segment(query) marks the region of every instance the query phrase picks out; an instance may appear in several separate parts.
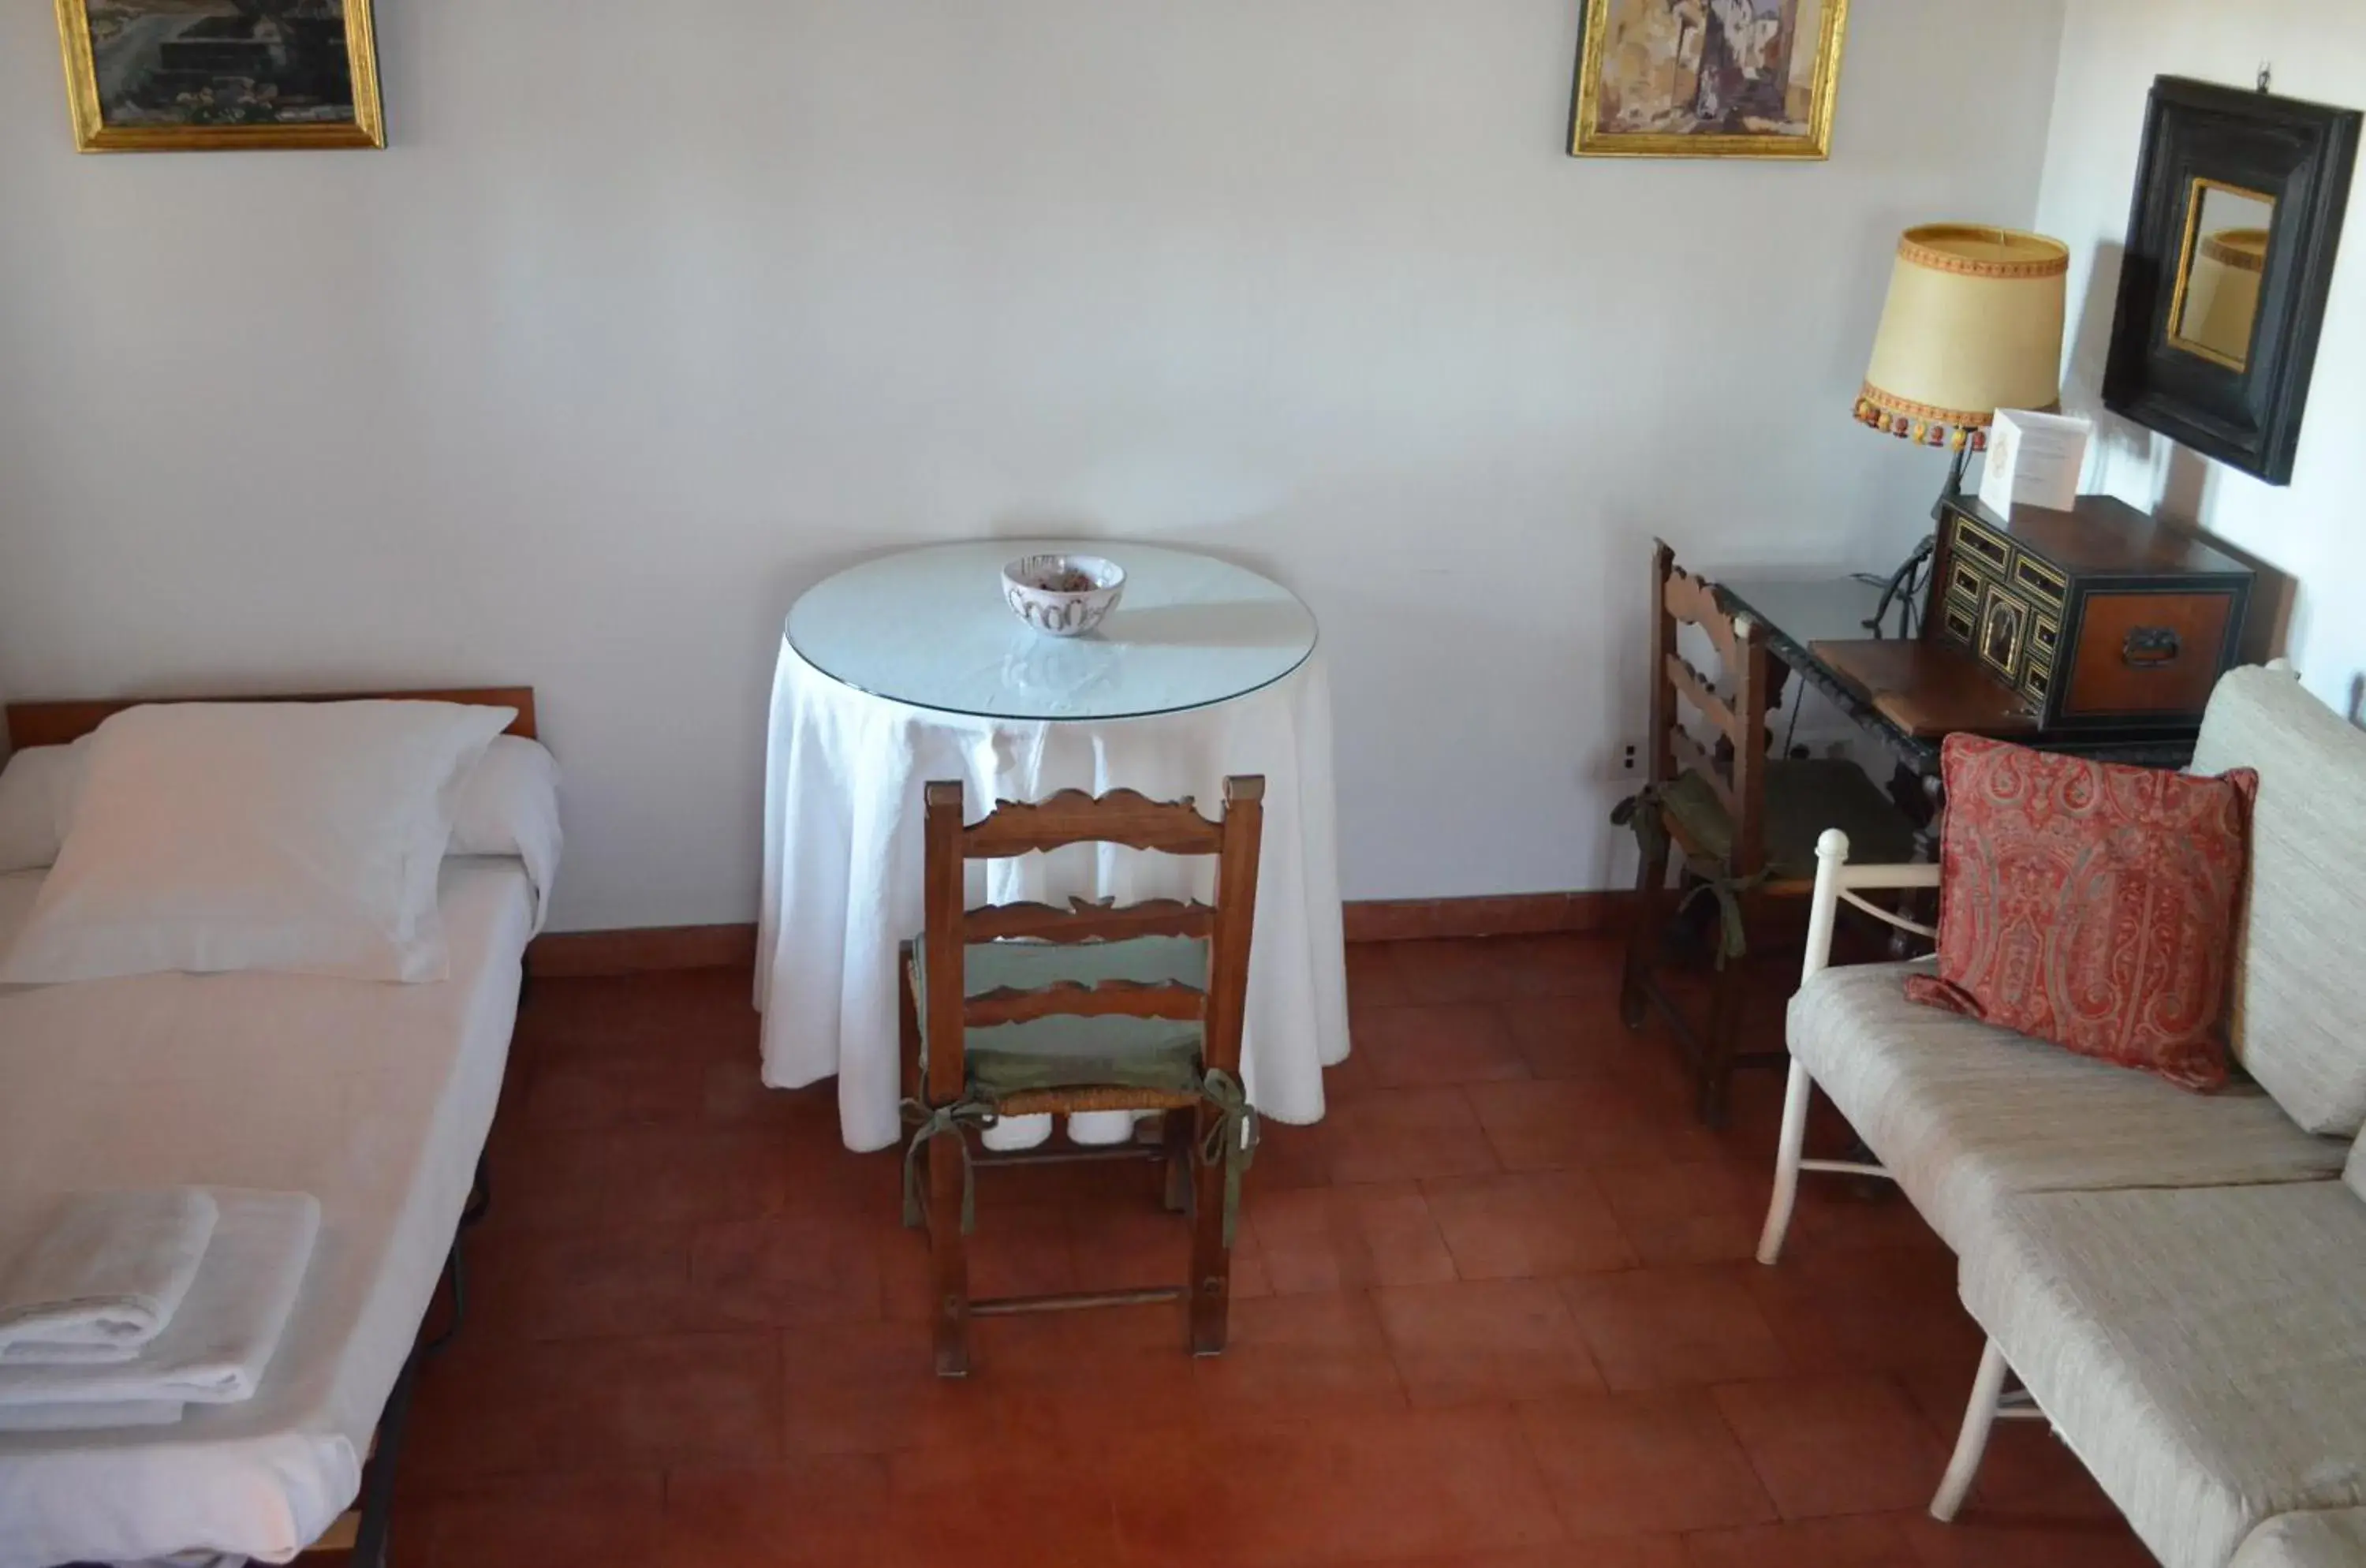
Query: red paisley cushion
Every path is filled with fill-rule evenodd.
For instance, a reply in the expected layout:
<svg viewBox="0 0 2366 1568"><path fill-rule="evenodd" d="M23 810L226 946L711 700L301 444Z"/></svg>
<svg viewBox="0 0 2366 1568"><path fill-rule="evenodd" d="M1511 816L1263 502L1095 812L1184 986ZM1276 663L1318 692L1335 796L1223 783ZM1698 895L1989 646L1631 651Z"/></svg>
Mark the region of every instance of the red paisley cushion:
<svg viewBox="0 0 2366 1568"><path fill-rule="evenodd" d="M1942 751L1945 790L1937 974L1909 978L1908 996L2203 1092L2224 1087L2230 1070L2223 1021L2257 773L2240 769L2215 778L2085 761L1961 734L1949 737Z"/></svg>

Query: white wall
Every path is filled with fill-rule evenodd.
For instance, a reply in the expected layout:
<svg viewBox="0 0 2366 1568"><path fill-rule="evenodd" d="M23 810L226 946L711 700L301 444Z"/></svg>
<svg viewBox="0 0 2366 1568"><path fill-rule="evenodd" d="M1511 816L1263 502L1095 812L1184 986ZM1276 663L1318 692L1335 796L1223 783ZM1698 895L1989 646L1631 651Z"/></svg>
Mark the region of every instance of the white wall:
<svg viewBox="0 0 2366 1568"><path fill-rule="evenodd" d="M86 159L72 153L47 6L0 6L0 686L17 696L406 682L531 681L569 774L570 859L558 920L577 926L747 919L754 907L762 712L779 617L801 587L869 550L1002 527L1067 527L1205 545L1273 571L1316 606L1335 667L1346 890L1361 898L1600 886L1613 865L1605 755L1636 728L1646 537L1662 529L1700 562L1888 565L1921 531L1940 461L1849 421L1898 231L1932 217L2027 222L2038 183L2063 0L1860 0L1829 164L1578 163L1561 153L1577 9L1569 0L378 0L391 152Z"/></svg>
<svg viewBox="0 0 2366 1568"><path fill-rule="evenodd" d="M2366 107L2366 35L2354 0L2070 0L2038 225L2072 244L2072 339L2064 401L2101 425L2087 484L2193 523L2298 581L2283 644L2312 689L2344 713L2358 713L2358 682L2366 676L2366 213L2354 203L2326 321L2296 469L2289 488L2271 487L2106 412L2100 393L2148 90L2157 74L2178 74L2248 86L2268 62L2279 95Z"/></svg>

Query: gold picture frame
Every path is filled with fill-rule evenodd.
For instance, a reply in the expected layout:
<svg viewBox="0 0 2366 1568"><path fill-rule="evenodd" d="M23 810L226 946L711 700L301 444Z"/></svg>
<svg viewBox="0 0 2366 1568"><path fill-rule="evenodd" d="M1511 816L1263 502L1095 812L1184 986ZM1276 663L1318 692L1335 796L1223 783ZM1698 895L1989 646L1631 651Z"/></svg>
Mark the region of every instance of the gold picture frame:
<svg viewBox="0 0 2366 1568"><path fill-rule="evenodd" d="M385 147L370 0L55 0L77 150L88 152Z"/></svg>
<svg viewBox="0 0 2366 1568"><path fill-rule="evenodd" d="M1577 157L1714 157L1823 160L1831 153L1849 0L1585 0L1569 149Z"/></svg>
<svg viewBox="0 0 2366 1568"><path fill-rule="evenodd" d="M2165 333L2167 344L2240 374L2247 367L2267 257L2270 229L2231 231L2214 235L2204 231L2212 193L2231 197L2237 203L2263 208L2271 220L2277 205L2276 196L2225 180L2199 175L2191 177L2180 257ZM2197 266L2205 257L2248 284L2248 297L2232 308L2240 328L2228 337L2221 326L2222 342L2212 342L2201 332L2189 332L2189 307L2193 293ZM2220 289L2217 297L2222 302L2234 291ZM2254 235L2258 242L2255 249L2242 243Z"/></svg>

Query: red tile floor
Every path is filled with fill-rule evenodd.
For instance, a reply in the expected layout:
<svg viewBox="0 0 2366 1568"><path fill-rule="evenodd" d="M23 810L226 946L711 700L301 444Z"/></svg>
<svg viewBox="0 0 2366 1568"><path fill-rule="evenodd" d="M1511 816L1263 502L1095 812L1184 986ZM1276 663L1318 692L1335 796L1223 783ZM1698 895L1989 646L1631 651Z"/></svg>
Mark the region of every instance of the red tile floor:
<svg viewBox="0 0 2366 1568"><path fill-rule="evenodd" d="M1136 1563L1217 1567L1385 1562L1437 1568L2107 1565L2148 1562L2104 1498L2041 1425L2003 1424L1966 1515L1951 1528L1924 1517L1980 1348L1955 1297L1952 1259L1902 1201L1871 1201L1837 1179L1808 1179L1788 1256L1772 1270L1750 1260L1771 1167L1779 1078L1745 1074L1727 1132L1697 1127L1666 1038L1618 1026L1613 944L1560 937L1359 947L1350 956L1357 1055L1330 1076L1331 1115L1317 1128L1272 1127L1246 1187L1229 1354L1195 1363L1166 1308L982 1321L970 1380L935 1380L923 1321L925 1241L899 1226L897 1156L840 1148L829 1086L793 1094L761 1089L744 971L537 983L523 1015L493 1152L495 1210L468 1243L476 1303L462 1338L422 1376L400 1480L397 1568ZM1185 1228L1157 1207L1151 1167L1073 1167L982 1172L973 1281L981 1294L1168 1282L1184 1271Z"/></svg>

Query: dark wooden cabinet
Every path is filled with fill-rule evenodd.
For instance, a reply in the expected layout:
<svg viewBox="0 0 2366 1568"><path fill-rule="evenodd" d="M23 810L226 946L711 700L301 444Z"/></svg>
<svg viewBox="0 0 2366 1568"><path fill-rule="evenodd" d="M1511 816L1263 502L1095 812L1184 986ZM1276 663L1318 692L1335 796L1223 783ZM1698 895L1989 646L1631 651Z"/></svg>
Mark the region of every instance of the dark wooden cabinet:
<svg viewBox="0 0 2366 1568"><path fill-rule="evenodd" d="M2178 533L2112 497L2082 496L2067 513L2022 505L2003 518L1966 494L1945 503L1939 530L1929 636L1971 654L1992 678L2025 697L2042 732L2157 731L2197 725L2216 679L2236 662L2254 581L2252 570L2193 536Z"/></svg>

